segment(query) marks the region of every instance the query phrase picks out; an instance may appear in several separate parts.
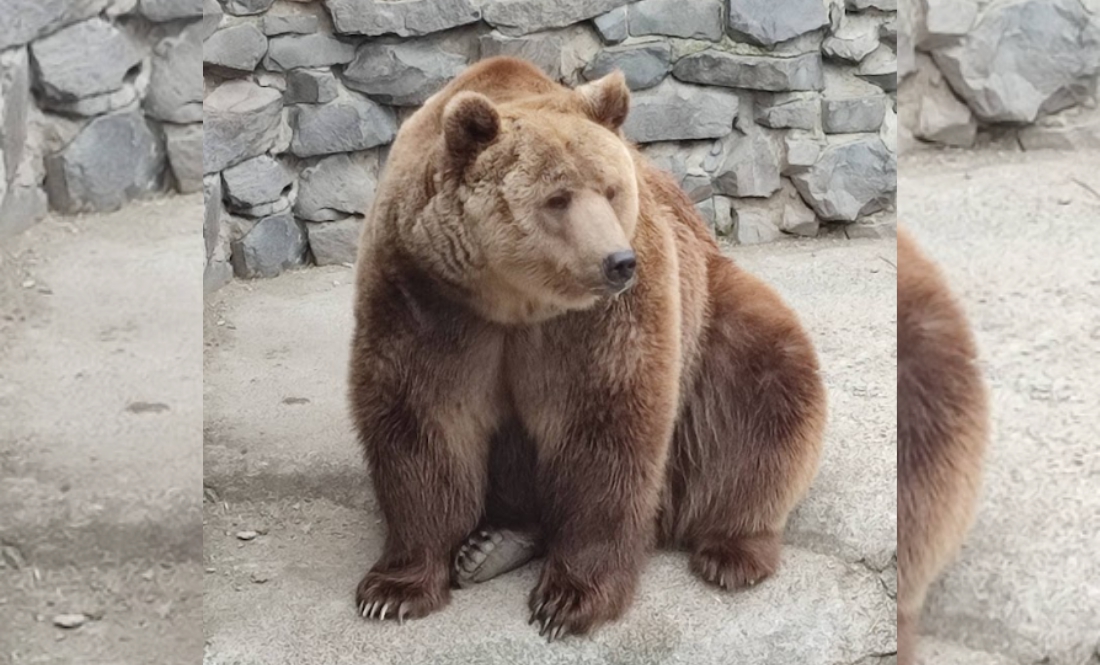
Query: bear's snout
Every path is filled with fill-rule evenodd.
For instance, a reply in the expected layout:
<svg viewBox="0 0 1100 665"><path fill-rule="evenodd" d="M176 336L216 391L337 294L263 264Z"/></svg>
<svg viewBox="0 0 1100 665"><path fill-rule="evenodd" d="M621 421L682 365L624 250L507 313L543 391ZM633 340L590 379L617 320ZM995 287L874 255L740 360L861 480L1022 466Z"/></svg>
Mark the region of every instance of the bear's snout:
<svg viewBox="0 0 1100 665"><path fill-rule="evenodd" d="M634 251L630 250L614 252L606 256L603 262L603 273L609 287L616 292L624 290L631 284L635 276L636 264L636 256Z"/></svg>

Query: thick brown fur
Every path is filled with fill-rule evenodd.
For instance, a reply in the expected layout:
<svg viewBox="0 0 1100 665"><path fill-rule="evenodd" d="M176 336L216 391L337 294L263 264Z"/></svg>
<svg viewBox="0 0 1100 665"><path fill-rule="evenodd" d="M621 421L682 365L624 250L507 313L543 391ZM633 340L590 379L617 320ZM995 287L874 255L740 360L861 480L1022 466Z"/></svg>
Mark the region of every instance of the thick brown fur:
<svg viewBox="0 0 1100 665"><path fill-rule="evenodd" d="M975 343L961 308L952 295L940 270L921 252L910 235L902 229L898 238L898 491L899 495L898 538L898 603L899 665L915 664L919 617L929 585L955 554L971 524L979 491L982 461L987 441L987 396L977 365Z"/></svg>
<svg viewBox="0 0 1100 665"><path fill-rule="evenodd" d="M538 533L546 554L544 569L530 600L534 618L551 634L580 634L621 615L629 605L648 551L657 543L690 550L692 568L707 581L727 589L752 584L777 571L785 520L816 474L825 418L825 397L814 349L795 316L772 289L724 257L684 193L620 137L629 95L620 73L570 91L523 61L497 57L472 66L404 123L392 150L360 248L350 390L353 413L388 529L384 553L360 583L356 597L363 616L397 618L423 616L448 602L450 561L466 537L479 526ZM625 292L600 295L596 258L625 247L637 253L636 282Z"/></svg>

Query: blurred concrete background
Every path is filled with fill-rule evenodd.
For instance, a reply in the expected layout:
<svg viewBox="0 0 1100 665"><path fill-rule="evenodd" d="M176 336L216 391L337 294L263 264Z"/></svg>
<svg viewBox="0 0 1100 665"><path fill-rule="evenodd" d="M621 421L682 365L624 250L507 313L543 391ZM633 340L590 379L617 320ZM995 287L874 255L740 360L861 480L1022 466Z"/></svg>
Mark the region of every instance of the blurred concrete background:
<svg viewBox="0 0 1100 665"><path fill-rule="evenodd" d="M975 328L984 372L990 388L993 426L983 493L975 525L959 558L932 590L924 620L926 663L1021 665L1090 665L1100 661L1100 445L1100 415L1095 400L1100 359L1100 152L1011 152L984 151L903 156L899 203L905 224L946 271Z"/></svg>
<svg viewBox="0 0 1100 665"><path fill-rule="evenodd" d="M0 663L24 664L103 663L195 663L201 651L201 460L202 397L201 296L200 200L194 195L139 203L114 213L65 218L51 216L0 248L0 627Z"/></svg>

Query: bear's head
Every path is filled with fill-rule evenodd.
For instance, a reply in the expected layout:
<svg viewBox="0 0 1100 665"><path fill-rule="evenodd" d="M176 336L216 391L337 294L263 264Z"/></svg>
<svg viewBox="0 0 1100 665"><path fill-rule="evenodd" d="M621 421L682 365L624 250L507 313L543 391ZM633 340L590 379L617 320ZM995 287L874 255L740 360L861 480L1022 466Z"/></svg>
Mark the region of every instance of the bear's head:
<svg viewBox="0 0 1100 665"><path fill-rule="evenodd" d="M615 73L574 89L497 104L480 93L466 91L455 94L442 109L440 143L436 146L433 195L418 221L421 245L435 247L435 268L463 288L472 304L483 316L500 323L530 323L572 310L585 309L630 287L635 278L636 260L632 245L639 214L639 188L632 151L618 133L629 108L629 91L621 74Z"/></svg>

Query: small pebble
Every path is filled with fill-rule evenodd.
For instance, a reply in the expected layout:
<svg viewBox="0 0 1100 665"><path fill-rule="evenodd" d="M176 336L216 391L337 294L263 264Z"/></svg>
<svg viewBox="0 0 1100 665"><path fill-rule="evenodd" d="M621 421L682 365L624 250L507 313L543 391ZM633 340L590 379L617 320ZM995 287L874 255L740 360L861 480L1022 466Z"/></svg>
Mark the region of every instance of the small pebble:
<svg viewBox="0 0 1100 665"><path fill-rule="evenodd" d="M255 531L249 530L244 531L240 531L236 533L236 537L240 540L245 541L249 541L253 540L258 537L259 534Z"/></svg>
<svg viewBox="0 0 1100 665"><path fill-rule="evenodd" d="M271 576L265 573L257 572L253 572L250 577L252 582L258 584L263 584L267 582L271 579Z"/></svg>
<svg viewBox="0 0 1100 665"><path fill-rule="evenodd" d="M26 289L32 288L36 286L36 281L32 279L29 279L22 282L21 286Z"/></svg>
<svg viewBox="0 0 1100 665"><path fill-rule="evenodd" d="M73 629L82 626L87 620L87 616L83 614L61 614L53 617L52 621L55 626L66 629Z"/></svg>

